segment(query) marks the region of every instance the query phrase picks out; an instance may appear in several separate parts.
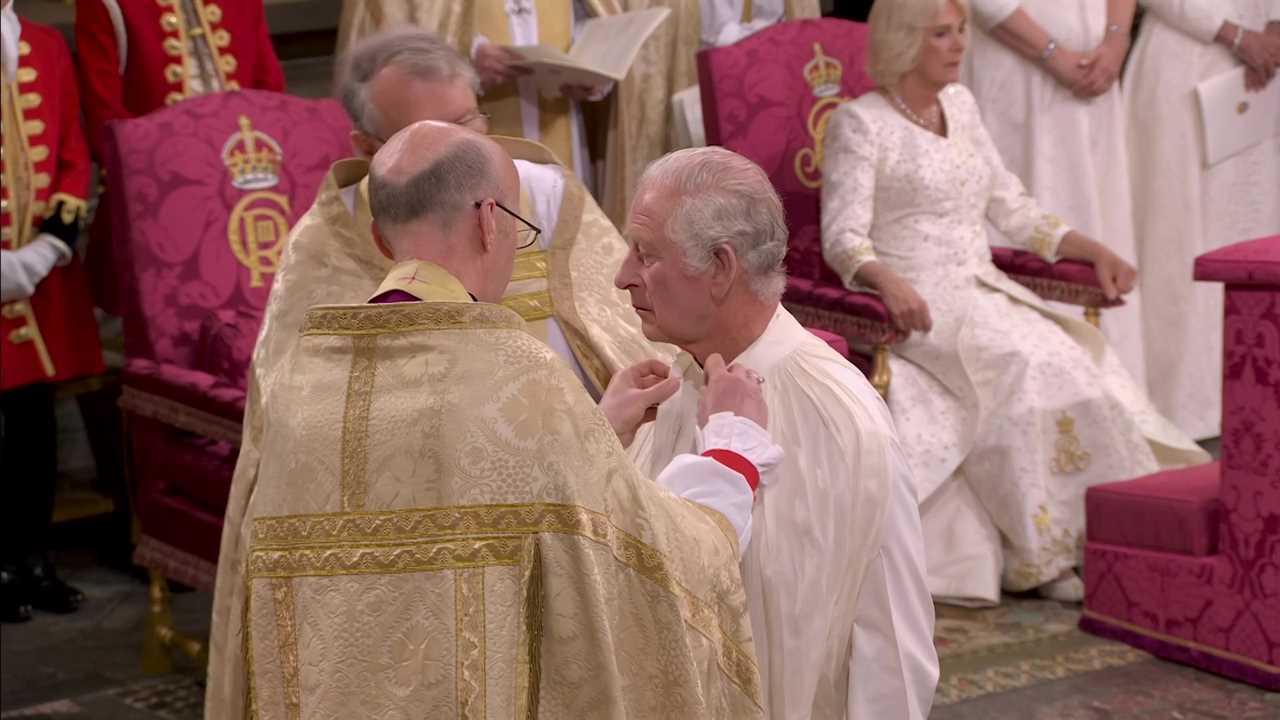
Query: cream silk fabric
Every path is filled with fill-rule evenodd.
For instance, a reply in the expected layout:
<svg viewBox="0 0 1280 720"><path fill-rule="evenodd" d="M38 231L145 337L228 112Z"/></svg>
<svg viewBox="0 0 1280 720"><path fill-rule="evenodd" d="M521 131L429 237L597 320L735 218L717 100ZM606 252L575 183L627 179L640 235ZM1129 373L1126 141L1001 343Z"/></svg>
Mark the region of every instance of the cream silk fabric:
<svg viewBox="0 0 1280 720"><path fill-rule="evenodd" d="M359 303L368 299L391 268L391 262L377 251L371 240L366 185L367 162L355 159L337 162L312 206L291 231L275 277L252 362L241 448L227 505L212 620L210 655L212 668L231 667L240 644L240 614L243 607L242 586L225 580L228 572L238 572L245 553L237 530L258 480L263 403L288 371L286 359L297 343L298 330L309 307L332 302ZM539 256L550 277L514 280L507 293L525 306L530 296L549 295L561 316L529 323L537 335L548 336L548 330L536 326L556 322L574 351L566 362L579 362L601 388L615 371L651 356L671 358L672 348L647 343L626 297L612 286L612 277L627 250L621 236L572 176L568 173L554 228L544 228L549 247L518 262L517 269L537 266ZM243 694L238 673L213 673L209 676L208 706L230 707L230 700ZM511 155L532 162L551 163L547 150L527 141L498 138ZM354 214L344 205L342 191L357 187Z"/></svg>
<svg viewBox="0 0 1280 720"><path fill-rule="evenodd" d="M1203 132L1195 88L1198 83L1241 66L1228 49L1212 41L1225 20L1259 32L1271 21L1280 22L1280 0L1143 0L1147 11L1129 56L1124 79L1140 281L1147 302L1144 308L1149 386L1154 404L1177 425L1198 438L1218 436L1222 409L1223 291L1217 284L1193 281L1193 263L1197 256L1236 242L1280 234L1280 139L1276 136L1207 168Z"/></svg>
<svg viewBox="0 0 1280 720"><path fill-rule="evenodd" d="M994 268L983 221L989 220L1014 242L1052 259L1066 226L1041 209L1003 164L980 119L974 99L962 85L950 85L939 95L949 128L947 138L927 132L900 115L880 93L869 93L834 112L826 139L827 177L823 195L823 254L849 285L861 264L878 259L904 277L928 304L934 325L929 333L915 333L894 347L889 405L912 467L922 506L931 591L938 597L995 603L1001 587L1026 591L1079 564L1084 528L1083 493L1089 485L1127 479L1166 467L1208 461L1207 454L1156 412L1094 327L1052 311L1038 297Z"/></svg>
<svg viewBox="0 0 1280 720"><path fill-rule="evenodd" d="M1007 169L1019 177L1040 206L1070 222L1072 226L1109 247L1132 264L1137 262L1130 186L1124 100L1119 82L1097 98L1079 99L1059 83L1041 65L1025 59L985 32L1020 6L1064 48L1083 52L1098 46L1105 33L1107 0L1022 0L1009 8L1007 0L973 0L971 6L982 27L974 27L961 81L973 91L981 115ZM1102 313L1102 332L1139 387L1147 387L1140 289L1125 296L1125 305ZM992 244L1010 245L994 228L989 228ZM1063 313L1079 313L1079 308L1060 304L1051 306Z"/></svg>
<svg viewBox="0 0 1280 720"><path fill-rule="evenodd" d="M290 365L265 408L261 477L239 531L247 551L238 582L246 587L245 695L214 706L211 718L234 717L245 704L256 718L455 717L764 717L732 530L721 516L659 489L629 464L608 423L558 357L524 330L521 318L501 306L456 302L317 307L307 314Z"/></svg>
<svg viewBox="0 0 1280 720"><path fill-rule="evenodd" d="M753 515L753 538L741 563L769 713L771 718L927 718L939 668L932 642L933 610L925 581L920 523L909 473L885 405L860 373L780 307L765 331L735 362L762 374L771 436L787 453L781 465L763 476ZM656 421L639 433L630 451L654 475L676 456L697 447L697 403L703 381L702 370L683 352L674 363L685 379L678 393L660 406Z"/></svg>

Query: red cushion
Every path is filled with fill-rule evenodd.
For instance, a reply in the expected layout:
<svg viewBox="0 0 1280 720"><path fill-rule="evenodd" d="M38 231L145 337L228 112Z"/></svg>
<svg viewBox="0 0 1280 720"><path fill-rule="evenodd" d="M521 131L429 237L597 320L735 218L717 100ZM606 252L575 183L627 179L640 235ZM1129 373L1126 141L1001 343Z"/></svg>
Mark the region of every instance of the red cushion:
<svg viewBox="0 0 1280 720"><path fill-rule="evenodd" d="M784 298L787 304L793 303L853 316L880 323L892 324L887 308L878 295L868 292L852 292L840 286L798 277L789 277Z"/></svg>
<svg viewBox="0 0 1280 720"><path fill-rule="evenodd" d="M1217 553L1220 516L1222 512L1220 463L1215 462L1186 468L1160 472L1131 480L1089 487L1085 498L1087 540L1093 542L1195 556L1211 555Z"/></svg>
<svg viewBox="0 0 1280 720"><path fill-rule="evenodd" d="M239 423L243 418L246 392L243 388L234 386L206 373L142 359L135 358L127 360L122 377L123 385L154 395Z"/></svg>
<svg viewBox="0 0 1280 720"><path fill-rule="evenodd" d="M1244 284L1280 285L1280 235L1233 244L1202 255L1195 260L1194 275L1196 280Z"/></svg>
<svg viewBox="0 0 1280 720"><path fill-rule="evenodd" d="M850 355L849 343L842 337L834 333L815 328L806 328L810 333L821 339L829 345L844 358L849 359Z"/></svg>

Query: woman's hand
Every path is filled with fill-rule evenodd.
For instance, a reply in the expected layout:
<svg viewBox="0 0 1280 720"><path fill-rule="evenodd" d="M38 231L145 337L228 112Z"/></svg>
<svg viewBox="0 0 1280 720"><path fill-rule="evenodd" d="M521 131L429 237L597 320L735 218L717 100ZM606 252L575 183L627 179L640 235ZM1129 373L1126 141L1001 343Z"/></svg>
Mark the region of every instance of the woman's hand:
<svg viewBox="0 0 1280 720"><path fill-rule="evenodd" d="M1043 63L1046 71L1064 87L1076 94L1083 85L1094 61L1091 55L1087 55L1064 48L1058 47L1047 61Z"/></svg>
<svg viewBox="0 0 1280 720"><path fill-rule="evenodd" d="M1096 97L1106 92L1117 80L1129 47L1129 38L1127 34L1108 33L1102 42L1092 51L1085 56L1082 62L1086 70L1081 82L1074 91L1078 97Z"/></svg>
<svg viewBox="0 0 1280 720"><path fill-rule="evenodd" d="M1260 90L1266 86L1274 76L1277 68L1280 64L1280 36L1273 33L1265 33L1248 30L1242 30L1241 42L1235 52L1237 58L1247 66L1246 79L1246 89L1252 91Z"/></svg>
<svg viewBox="0 0 1280 720"><path fill-rule="evenodd" d="M1113 300L1133 290L1137 280L1136 270L1133 266L1104 245L1073 229L1063 237L1058 249L1059 256L1086 260L1092 263L1101 288L1108 299Z"/></svg>
<svg viewBox="0 0 1280 720"><path fill-rule="evenodd" d="M932 329L932 321L928 304L906 280L895 274L892 279L887 281L879 289L883 300L896 326L906 334L915 331L928 332Z"/></svg>

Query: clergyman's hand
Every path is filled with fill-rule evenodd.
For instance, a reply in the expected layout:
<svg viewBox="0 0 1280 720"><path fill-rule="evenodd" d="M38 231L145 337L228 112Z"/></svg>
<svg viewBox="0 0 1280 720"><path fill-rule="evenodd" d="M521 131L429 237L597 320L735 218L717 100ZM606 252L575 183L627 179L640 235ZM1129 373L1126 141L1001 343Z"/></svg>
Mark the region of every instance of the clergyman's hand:
<svg viewBox="0 0 1280 720"><path fill-rule="evenodd" d="M668 365L656 359L650 359L635 364L615 374L600 400L599 406L625 448L631 444L639 427L644 423L655 419L657 406L670 397L680 388L681 378L672 374Z"/></svg>
<svg viewBox="0 0 1280 720"><path fill-rule="evenodd" d="M518 77L532 72L530 69L517 65L523 58L509 48L489 42L483 42L476 47L473 60L473 64L481 80L482 86L487 90L514 80Z"/></svg>
<svg viewBox="0 0 1280 720"><path fill-rule="evenodd" d="M706 384L699 401L698 422L700 427L704 427L712 414L727 412L752 420L762 428L767 428L768 412L763 393L763 378L754 370L738 365L726 368L723 358L718 354L711 354L704 365Z"/></svg>

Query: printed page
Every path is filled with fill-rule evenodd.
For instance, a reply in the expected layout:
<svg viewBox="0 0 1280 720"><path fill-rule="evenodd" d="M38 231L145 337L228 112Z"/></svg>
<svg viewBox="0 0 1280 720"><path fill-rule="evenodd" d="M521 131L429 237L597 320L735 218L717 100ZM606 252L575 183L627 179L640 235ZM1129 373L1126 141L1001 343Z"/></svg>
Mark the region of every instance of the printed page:
<svg viewBox="0 0 1280 720"><path fill-rule="evenodd" d="M560 85L599 86L622 80L627 74L645 40L660 26L670 12L669 8L662 7L611 16L594 18L585 22L582 31L568 54L546 46L518 46L510 48L525 59L520 65L533 70L535 80L543 94L558 96Z"/></svg>

